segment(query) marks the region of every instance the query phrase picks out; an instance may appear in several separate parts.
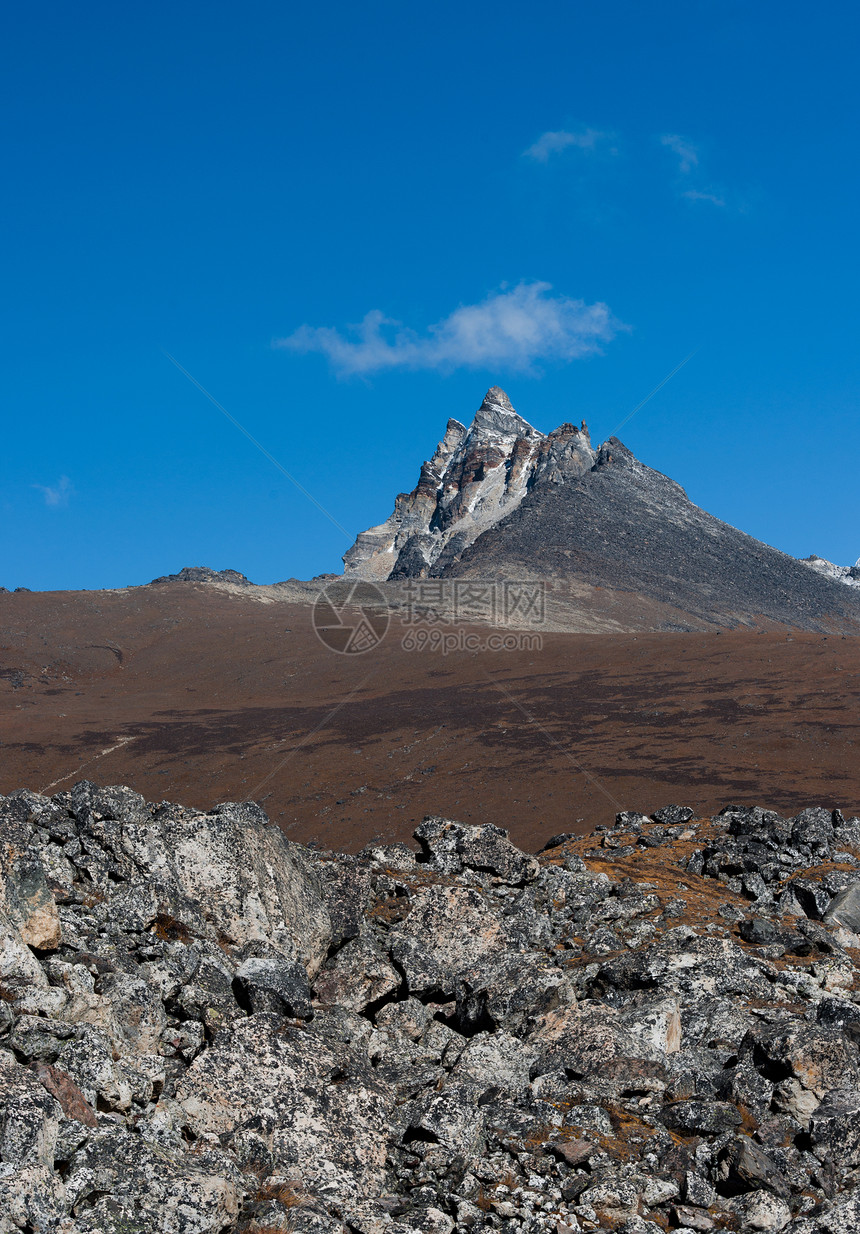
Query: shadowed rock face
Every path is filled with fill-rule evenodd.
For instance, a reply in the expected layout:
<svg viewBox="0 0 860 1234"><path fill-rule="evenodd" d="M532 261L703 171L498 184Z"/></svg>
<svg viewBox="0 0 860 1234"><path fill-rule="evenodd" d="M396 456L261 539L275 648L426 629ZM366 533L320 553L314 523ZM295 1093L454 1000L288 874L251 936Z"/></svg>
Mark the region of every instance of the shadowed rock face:
<svg viewBox="0 0 860 1234"><path fill-rule="evenodd" d="M361 535L344 559L347 576L381 579L469 577L478 579L525 578L576 582L672 606L680 617L725 627L776 623L809 630L860 630L860 597L833 575L821 573L729 526L695 506L677 483L640 463L615 437L594 450L586 428L565 424L545 437L516 415L502 390L490 389L469 431L454 420L412 494L400 495L388 522Z"/></svg>
<svg viewBox="0 0 860 1234"><path fill-rule="evenodd" d="M23 791L0 799L0 1123L0 1231L56 1230L66 1234L223 1234L267 1230L319 1234L489 1234L490 1229L539 1234L592 1227L647 1234L670 1228L776 1229L798 1234L857 1230L860 1153L858 938L852 898L860 884L860 820L817 806L788 819L764 809L730 806L708 821L677 805L646 816L629 811L579 841L557 835L537 857L519 852L502 829L429 816L416 832L419 847L376 844L354 857L289 844L255 804L225 805L207 814L84 782L51 798Z"/></svg>

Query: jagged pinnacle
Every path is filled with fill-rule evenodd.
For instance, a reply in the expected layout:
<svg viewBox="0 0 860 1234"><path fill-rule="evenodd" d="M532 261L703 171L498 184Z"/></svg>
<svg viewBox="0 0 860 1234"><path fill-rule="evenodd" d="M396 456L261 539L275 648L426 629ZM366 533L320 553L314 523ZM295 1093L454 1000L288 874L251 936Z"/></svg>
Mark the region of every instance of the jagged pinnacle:
<svg viewBox="0 0 860 1234"><path fill-rule="evenodd" d="M499 408L504 411L515 414L515 410L512 405L509 398L504 390L497 386L493 386L487 391L482 404L482 408L493 407Z"/></svg>

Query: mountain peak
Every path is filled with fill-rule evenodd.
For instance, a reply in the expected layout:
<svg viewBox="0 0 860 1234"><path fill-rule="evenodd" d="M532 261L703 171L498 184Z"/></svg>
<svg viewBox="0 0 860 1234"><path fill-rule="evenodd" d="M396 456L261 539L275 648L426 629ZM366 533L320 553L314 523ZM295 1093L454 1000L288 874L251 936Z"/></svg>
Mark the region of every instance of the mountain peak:
<svg viewBox="0 0 860 1234"><path fill-rule="evenodd" d="M353 547L343 556L347 576L379 579L436 573L454 560L487 529L513 512L534 483L559 481L590 468L595 458L586 430L565 425L547 438L516 413L505 391L495 385L488 390L468 430L457 419L449 419L446 431L430 460L423 464L415 490L397 497L394 511L386 522L359 535Z"/></svg>
<svg viewBox="0 0 860 1234"><path fill-rule="evenodd" d="M487 392L473 420L470 432L478 437L501 435L505 437L527 437L537 439L543 436L523 418L517 414L504 390L494 385Z"/></svg>
<svg viewBox="0 0 860 1234"><path fill-rule="evenodd" d="M481 409L488 409L491 407L497 407L503 411L510 413L516 413L506 392L498 386L492 386L488 390L484 397L481 407Z"/></svg>
<svg viewBox="0 0 860 1234"><path fill-rule="evenodd" d="M695 506L676 482L641 463L615 436L593 448L586 426L565 422L546 436L517 415L504 391L491 386L468 429L452 418L431 460L423 464L416 488L396 498L394 511L385 522L361 534L344 558L346 577L382 580L407 578L542 579L559 587L616 628L701 629L771 624L815 630L860 629L859 567L849 571L819 560L801 563L743 534Z"/></svg>

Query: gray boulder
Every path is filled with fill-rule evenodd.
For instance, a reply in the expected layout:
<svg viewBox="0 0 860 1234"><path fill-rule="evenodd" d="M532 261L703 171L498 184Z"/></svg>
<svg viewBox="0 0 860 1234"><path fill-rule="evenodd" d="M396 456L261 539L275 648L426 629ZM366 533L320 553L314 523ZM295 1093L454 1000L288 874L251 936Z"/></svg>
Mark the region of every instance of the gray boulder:
<svg viewBox="0 0 860 1234"><path fill-rule="evenodd" d="M860 880L850 885L840 892L831 900L824 917L826 923L841 926L854 934L860 934Z"/></svg>

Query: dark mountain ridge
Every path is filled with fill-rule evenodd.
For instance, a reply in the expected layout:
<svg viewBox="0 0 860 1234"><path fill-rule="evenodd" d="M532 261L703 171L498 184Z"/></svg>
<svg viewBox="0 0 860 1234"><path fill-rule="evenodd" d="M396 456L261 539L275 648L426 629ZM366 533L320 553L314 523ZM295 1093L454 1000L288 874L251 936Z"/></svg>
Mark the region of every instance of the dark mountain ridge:
<svg viewBox="0 0 860 1234"><path fill-rule="evenodd" d="M569 573L591 585L629 591L681 608L698 618L734 626L756 618L809 629L857 625L860 607L854 594L838 582L824 578L796 560L696 507L678 483L640 463L618 439L612 438L600 448L595 464L586 474L570 476L562 485L535 487L503 522L489 529L457 558L445 563L440 573L452 577L541 576L553 578Z"/></svg>
<svg viewBox="0 0 860 1234"><path fill-rule="evenodd" d="M453 420L431 461L423 465L417 489L398 497L394 512L387 522L360 535L344 559L347 576L383 581L412 578L538 579L612 591L626 597L630 628L648 628L648 613L655 603L673 608L679 620L721 627L776 625L819 631L860 632L860 597L850 588L699 509L676 482L643 464L614 436L595 450L585 427L566 424L545 437L515 414L504 392L491 388L469 431Z"/></svg>

